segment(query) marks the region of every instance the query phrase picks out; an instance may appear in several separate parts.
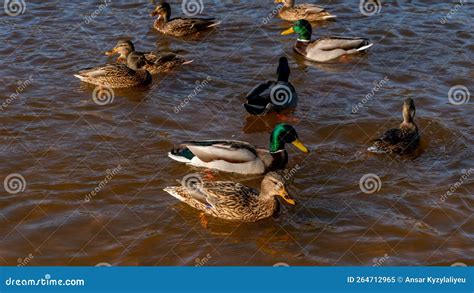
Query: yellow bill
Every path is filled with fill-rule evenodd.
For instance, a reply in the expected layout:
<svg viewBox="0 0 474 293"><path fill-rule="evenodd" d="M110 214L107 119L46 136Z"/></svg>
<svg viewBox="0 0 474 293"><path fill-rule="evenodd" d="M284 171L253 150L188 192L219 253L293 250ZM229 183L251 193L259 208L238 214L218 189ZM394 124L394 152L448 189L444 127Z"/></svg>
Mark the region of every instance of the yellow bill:
<svg viewBox="0 0 474 293"><path fill-rule="evenodd" d="M305 153L308 153L309 151L309 150L300 140L297 139L291 143L300 150Z"/></svg>
<svg viewBox="0 0 474 293"><path fill-rule="evenodd" d="M295 32L293 27L290 28L282 32L281 31L281 35L286 35L291 34Z"/></svg>
<svg viewBox="0 0 474 293"><path fill-rule="evenodd" d="M283 3L283 0L275 0L274 3Z"/></svg>
<svg viewBox="0 0 474 293"><path fill-rule="evenodd" d="M110 56L115 54L119 52L116 50L118 49L114 48L112 50L105 52L105 55Z"/></svg>
<svg viewBox="0 0 474 293"><path fill-rule="evenodd" d="M295 200L290 197L284 187L283 186L280 190L279 195L288 203L292 205L295 205L296 204Z"/></svg>

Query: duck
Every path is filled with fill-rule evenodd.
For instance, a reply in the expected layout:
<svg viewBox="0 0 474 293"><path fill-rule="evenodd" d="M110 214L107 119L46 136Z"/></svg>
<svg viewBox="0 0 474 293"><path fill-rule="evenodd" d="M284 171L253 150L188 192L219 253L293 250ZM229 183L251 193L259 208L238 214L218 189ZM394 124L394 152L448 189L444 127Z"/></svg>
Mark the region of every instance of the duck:
<svg viewBox="0 0 474 293"><path fill-rule="evenodd" d="M298 97L294 86L289 81L290 69L288 63L288 59L285 57L280 57L277 69L277 81L267 81L260 84L253 88L246 96L247 103L243 104L248 113L255 115L265 114L272 111L280 112L286 109L295 108L297 104Z"/></svg>
<svg viewBox="0 0 474 293"><path fill-rule="evenodd" d="M290 28L280 33L286 35L297 32L298 38L294 46L294 50L299 54L305 57L306 59L317 62L326 62L344 55L353 54L361 51L365 51L373 45L370 41L364 38L345 37L331 36L311 41L312 29L311 24L305 20L299 20L293 23L295 24Z"/></svg>
<svg viewBox="0 0 474 293"><path fill-rule="evenodd" d="M78 78L83 82L89 83L94 85L107 87L110 88L126 88L149 84L152 80L151 74L145 69L142 68L146 63L145 58L141 55L132 53L128 55L126 64L119 63L113 64L108 64L104 66L100 66L86 69L80 71L76 74L74 76Z"/></svg>
<svg viewBox="0 0 474 293"><path fill-rule="evenodd" d="M220 24L220 22L216 21L215 18L196 18L184 17L170 18L171 14L171 7L168 2L163 2L158 5L153 12L151 12L150 16L158 16L154 23L154 28L158 31L164 34L171 35L177 37L181 37L194 34L211 28L216 26Z"/></svg>
<svg viewBox="0 0 474 293"><path fill-rule="evenodd" d="M135 48L133 42L129 40L119 40L116 45L112 50L105 52L105 55L109 56L119 54L119 57L117 58L117 62L126 62L128 55L132 53L136 54L141 55L145 58L146 62L144 66L145 69L152 74L162 73L170 71L178 66L188 64L193 62L193 60L188 61L184 59L184 58L173 53L163 53L149 52L143 53L135 51Z"/></svg>
<svg viewBox="0 0 474 293"><path fill-rule="evenodd" d="M279 8L278 14L281 19L289 21L296 21L302 19L309 21L322 21L336 18L336 16L329 13L323 7L316 5L307 3L295 5L294 0L275 0L275 3L283 3L283 7Z"/></svg>
<svg viewBox="0 0 474 293"><path fill-rule="evenodd" d="M222 181L198 180L178 186L173 186L164 188L165 192L194 208L214 217L232 221L245 222L254 222L271 216L278 212L279 208L278 196L282 198L285 202L291 205L295 205L296 201L290 197L286 189L284 178L279 174L275 172L269 172L264 177L261 183L261 187L259 192L245 185L231 181Z"/></svg>
<svg viewBox="0 0 474 293"><path fill-rule="evenodd" d="M414 119L416 111L414 100L412 98L408 98L404 101L402 113L403 115L403 120L398 128L394 128L387 131L378 138L374 140L374 144L366 150L370 152L377 153L386 153L403 155L412 153L420 146L420 135Z"/></svg>
<svg viewBox="0 0 474 293"><path fill-rule="evenodd" d="M192 166L218 170L226 172L248 175L255 174L263 174L272 171L284 169L288 161L288 154L285 149L285 144L290 143L300 150L305 153L309 152L308 148L298 139L297 133L294 127L286 123L282 123L275 126L270 136L270 146L268 150L258 148L246 142L231 140L209 140L187 141L181 143L180 147L172 150L167 155L172 159Z"/></svg>

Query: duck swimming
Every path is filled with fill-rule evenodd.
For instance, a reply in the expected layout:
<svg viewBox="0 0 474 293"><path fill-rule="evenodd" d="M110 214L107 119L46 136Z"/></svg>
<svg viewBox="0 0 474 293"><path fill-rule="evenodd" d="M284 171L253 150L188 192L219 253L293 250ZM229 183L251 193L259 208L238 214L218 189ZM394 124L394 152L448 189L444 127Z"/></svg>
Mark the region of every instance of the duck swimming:
<svg viewBox="0 0 474 293"><path fill-rule="evenodd" d="M332 15L328 12L322 7L317 5L307 3L295 5L293 0L275 0L275 3L282 3L285 5L279 10L278 14L280 18L289 21L296 21L302 19L309 21L320 21L332 19L336 18L336 16Z"/></svg>
<svg viewBox="0 0 474 293"><path fill-rule="evenodd" d="M252 115L259 115L273 111L280 112L287 109L296 107L298 98L294 86L289 81L290 70L286 56L279 59L279 64L277 70L277 81L268 81L260 84L253 88L246 97L247 101L244 105L245 109Z"/></svg>
<svg viewBox="0 0 474 293"><path fill-rule="evenodd" d="M241 184L230 181L212 181L202 180L199 182L193 182L189 184L191 186L180 186L166 187L164 190L177 199L209 215L227 220L246 222L254 222L271 216L277 212L279 208L279 204L276 197L279 196L288 203L292 205L296 203L288 194L286 190L283 177L275 172L271 172L266 174L261 183L261 188L260 192Z"/></svg>
<svg viewBox="0 0 474 293"><path fill-rule="evenodd" d="M116 46L111 50L105 53L108 56L119 54L117 61L120 62L126 62L127 58L129 54L134 53L141 55L145 58L146 62L143 68L152 74L170 71L178 66L190 63L194 61L188 61L181 57L173 53L161 53L149 52L145 53L137 52L135 50L134 44L129 40L119 40Z"/></svg>
<svg viewBox="0 0 474 293"><path fill-rule="evenodd" d="M248 143L240 141L228 140L212 140L186 141L181 144L180 148L174 149L167 154L171 159L194 166L242 174L261 174L275 170L284 169L288 161L288 154L285 149L287 142L292 144L303 152L307 153L310 151L299 140L295 129L290 125L283 123L275 126L270 136L270 146L269 150L259 149Z"/></svg>
<svg viewBox="0 0 474 293"><path fill-rule="evenodd" d="M100 86L103 86L111 88L125 88L149 84L152 80L151 74L143 68L146 63L145 58L141 55L132 53L128 55L126 64L116 63L82 70L77 74L73 75L82 81L88 83Z"/></svg>
<svg viewBox="0 0 474 293"><path fill-rule="evenodd" d="M374 145L368 148L368 152L380 153L407 154L414 152L418 147L420 143L420 137L417 126L414 121L416 110L413 98L408 98L404 101L403 108L403 121L398 128L391 129L387 131L379 138L374 141Z"/></svg>
<svg viewBox="0 0 474 293"><path fill-rule="evenodd" d="M180 37L197 33L211 28L220 24L220 22L216 22L214 18L188 18L182 17L174 18L170 18L171 14L171 8L169 4L165 2L163 2L156 7L154 11L149 15L154 16L158 16L154 23L154 28L161 33L170 35Z"/></svg>
<svg viewBox="0 0 474 293"><path fill-rule="evenodd" d="M290 34L295 32L298 34L298 38L294 46L294 50L299 54L304 56L308 60L319 62L325 62L339 57L344 55L351 54L366 50L374 44L363 38L341 37L326 37L311 41L312 29L311 24L305 20L297 20L292 27L280 33L284 35Z"/></svg>

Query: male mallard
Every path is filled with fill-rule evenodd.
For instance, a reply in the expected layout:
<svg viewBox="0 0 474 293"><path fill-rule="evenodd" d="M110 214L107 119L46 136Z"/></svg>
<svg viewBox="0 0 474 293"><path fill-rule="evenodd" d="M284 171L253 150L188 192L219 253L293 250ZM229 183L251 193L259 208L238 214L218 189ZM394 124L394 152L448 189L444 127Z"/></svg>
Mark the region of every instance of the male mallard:
<svg viewBox="0 0 474 293"><path fill-rule="evenodd" d="M171 12L171 8L169 4L165 2L163 2L156 7L154 11L149 15L154 16L158 15L158 17L154 23L154 28L163 34L167 34L179 37L197 33L213 27L221 23L220 22L216 22L214 18L186 18L182 17L176 18L170 18Z"/></svg>
<svg viewBox="0 0 474 293"><path fill-rule="evenodd" d="M289 204L294 205L295 201L289 196L286 190L283 177L275 172L269 172L262 180L260 193L253 189L244 185L230 181L205 181L185 183L181 186L166 187L164 190L177 199L209 215L224 219L245 222L254 222L271 216L277 212L279 208L279 204L276 197L280 196Z"/></svg>
<svg viewBox="0 0 474 293"><path fill-rule="evenodd" d="M311 4L302 4L294 5L295 0L275 0L275 3L283 3L284 5L279 11L279 17L285 20L290 21L296 21L302 19L309 21L319 21L331 19L336 18L336 16L332 15L328 12L322 7L317 5Z"/></svg>
<svg viewBox="0 0 474 293"><path fill-rule="evenodd" d="M286 35L295 32L298 34L298 38L294 46L295 51L299 54L310 60L318 62L323 62L331 60L347 54L353 54L357 52L365 50L373 45L366 39L362 38L340 37L325 37L317 40L311 41L312 28L310 23L305 20L299 20L294 23L294 26L282 32L281 35Z"/></svg>
<svg viewBox="0 0 474 293"><path fill-rule="evenodd" d="M148 70L142 69L146 62L145 58L141 55L132 53L127 58L127 64L110 64L103 66L86 69L81 71L77 74L73 75L82 81L91 84L113 88L122 88L131 87L148 84L151 82L152 78Z"/></svg>
<svg viewBox="0 0 474 293"><path fill-rule="evenodd" d="M255 115L259 115L273 110L279 112L289 108L294 108L297 104L297 95L294 86L289 81L290 70L286 56L279 59L279 64L277 70L277 81L269 81L260 84L251 90L251 92L246 96L247 102L243 105L249 113Z"/></svg>
<svg viewBox="0 0 474 293"><path fill-rule="evenodd" d="M108 56L116 54L120 55L117 60L119 62L126 62L127 58L129 54L135 52L136 54L143 55L146 61L144 68L145 69L152 74L156 74L162 72L166 72L180 65L187 64L191 63L193 61L187 61L183 58L173 53L162 53L148 52L146 53L136 52L133 43L129 40L119 40L116 46L112 50L105 53Z"/></svg>
<svg viewBox="0 0 474 293"><path fill-rule="evenodd" d="M416 110L414 102L412 98L408 98L404 101L403 108L403 121L398 128L391 129L387 131L378 139L374 140L374 145L368 148L368 151L378 153L408 154L416 150L420 143L420 137L417 126L414 121Z"/></svg>
<svg viewBox="0 0 474 293"><path fill-rule="evenodd" d="M285 123L276 125L270 137L270 150L259 149L248 143L239 141L227 140L186 141L181 144L180 148L172 150L168 155L172 159L195 166L242 174L262 174L267 172L285 168L288 161L288 155L285 149L285 143L291 143L305 153L310 152L298 139L297 131L291 126Z"/></svg>

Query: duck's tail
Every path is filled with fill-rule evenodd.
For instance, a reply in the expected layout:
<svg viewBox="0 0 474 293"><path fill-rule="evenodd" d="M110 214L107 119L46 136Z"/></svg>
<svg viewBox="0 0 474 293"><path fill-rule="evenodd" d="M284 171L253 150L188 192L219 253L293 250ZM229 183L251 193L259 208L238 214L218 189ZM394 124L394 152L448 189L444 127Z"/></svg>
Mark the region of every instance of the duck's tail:
<svg viewBox="0 0 474 293"><path fill-rule="evenodd" d="M168 154L168 157L176 161L184 163L190 163L194 155L188 148L179 148L171 150Z"/></svg>
<svg viewBox="0 0 474 293"><path fill-rule="evenodd" d="M327 15L322 17L323 20L329 20L337 18L337 17L338 16L329 14Z"/></svg>
<svg viewBox="0 0 474 293"><path fill-rule="evenodd" d="M363 40L365 41L355 50L358 51L362 51L366 50L374 45L372 44L374 43L369 43L371 42L367 40Z"/></svg>
<svg viewBox="0 0 474 293"><path fill-rule="evenodd" d="M190 60L187 60L182 63L182 65L190 64L194 62L194 59Z"/></svg>
<svg viewBox="0 0 474 293"><path fill-rule="evenodd" d="M216 21L218 22L215 22L207 26L209 28L217 26L221 24L221 21Z"/></svg>

